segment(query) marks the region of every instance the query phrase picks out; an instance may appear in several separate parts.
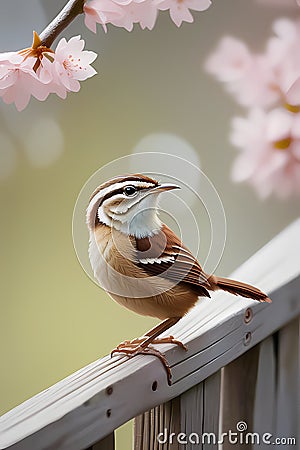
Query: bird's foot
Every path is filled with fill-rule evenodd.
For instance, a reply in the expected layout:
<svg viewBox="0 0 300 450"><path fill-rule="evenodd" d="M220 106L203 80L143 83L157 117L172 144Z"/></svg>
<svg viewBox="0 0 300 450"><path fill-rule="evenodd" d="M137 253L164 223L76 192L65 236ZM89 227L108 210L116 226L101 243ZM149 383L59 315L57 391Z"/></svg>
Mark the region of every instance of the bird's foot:
<svg viewBox="0 0 300 450"><path fill-rule="evenodd" d="M138 345L136 346L140 345L145 348L150 344L168 344L166 343L177 345L183 349L183 350L187 351L187 348L181 341L177 340L171 335L171 336L159 338L156 338L150 341L148 336L145 336L131 340L126 340L119 344L112 352L112 353L117 352L123 348L129 346Z"/></svg>
<svg viewBox="0 0 300 450"><path fill-rule="evenodd" d="M170 367L165 357L161 352L154 348L149 346L145 348L140 345L135 343L133 345L130 340L120 344L116 348L112 350L111 355L112 357L115 353L119 353L127 355L129 357L133 357L139 355L150 355L158 357L162 363L166 371L167 375L168 384L171 385L172 375Z"/></svg>
<svg viewBox="0 0 300 450"><path fill-rule="evenodd" d="M126 354L129 357L140 355L150 355L158 357L162 363L166 371L167 375L168 384L171 385L172 375L170 367L164 355L159 351L149 344L164 344L168 343L177 345L186 351L187 347L181 342L177 340L172 336L161 338L157 338L149 342L149 336L144 337L135 339L131 341L127 340L118 345L116 348L111 351L111 357L116 353Z"/></svg>
<svg viewBox="0 0 300 450"><path fill-rule="evenodd" d="M187 351L187 348L181 341L177 340L172 336L168 336L168 337L157 338L153 340L152 344L165 344L167 343L177 345L184 350Z"/></svg>

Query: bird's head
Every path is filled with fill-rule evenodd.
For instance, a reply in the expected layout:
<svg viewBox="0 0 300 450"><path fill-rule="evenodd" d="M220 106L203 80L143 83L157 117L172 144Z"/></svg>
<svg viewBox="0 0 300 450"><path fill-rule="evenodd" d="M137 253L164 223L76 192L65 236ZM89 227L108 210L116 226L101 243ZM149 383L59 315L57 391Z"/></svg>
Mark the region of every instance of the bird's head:
<svg viewBox="0 0 300 450"><path fill-rule="evenodd" d="M94 192L91 197L87 210L87 223L91 231L100 223L107 225L128 235L133 235L139 238L149 236L159 231L162 226L157 214L158 198L160 193L180 187L174 184L161 183L147 176L138 174L123 176L116 177L100 185Z"/></svg>

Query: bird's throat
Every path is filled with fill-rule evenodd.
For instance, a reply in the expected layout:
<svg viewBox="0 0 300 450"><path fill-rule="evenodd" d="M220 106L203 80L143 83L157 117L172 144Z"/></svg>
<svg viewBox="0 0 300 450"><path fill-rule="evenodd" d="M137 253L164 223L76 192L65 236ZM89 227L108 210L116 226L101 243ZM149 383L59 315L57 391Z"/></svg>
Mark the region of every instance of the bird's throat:
<svg viewBox="0 0 300 450"><path fill-rule="evenodd" d="M148 210L140 211L124 220L125 219L124 215L119 216L114 214L114 215L109 217L106 224L112 228L125 234L133 236L139 239L152 236L160 232L162 227L162 223L159 218L155 210Z"/></svg>

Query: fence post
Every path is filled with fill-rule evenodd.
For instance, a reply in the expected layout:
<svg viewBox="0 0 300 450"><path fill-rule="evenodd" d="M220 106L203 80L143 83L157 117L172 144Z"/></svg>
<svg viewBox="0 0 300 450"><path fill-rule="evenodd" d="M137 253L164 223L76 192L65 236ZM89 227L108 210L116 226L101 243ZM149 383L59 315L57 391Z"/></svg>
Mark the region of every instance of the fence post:
<svg viewBox="0 0 300 450"><path fill-rule="evenodd" d="M257 376L259 356L259 345L257 345L223 368L222 391L222 432L226 433L230 430L238 433L245 430L241 429L245 426L249 432L253 432L253 416L255 397ZM227 435L224 439L223 450L227 450L232 448L232 443L230 443ZM243 444L239 442L239 447L250 450L252 446L251 443L245 443Z"/></svg>
<svg viewBox="0 0 300 450"><path fill-rule="evenodd" d="M219 426L220 389L221 379L221 371L219 371L205 380L174 399L162 405L156 407L139 416L135 420L134 439L134 450L207 450L218 449L217 445ZM205 433L204 443L202 443L202 437ZM160 440L156 439L160 433Z"/></svg>
<svg viewBox="0 0 300 450"><path fill-rule="evenodd" d="M299 319L295 319L278 331L278 368L277 397L276 408L277 412L276 431L277 437L292 437L297 438L297 433L300 421L300 406L299 355L300 351L299 338ZM282 445L277 448L296 448L296 446Z"/></svg>

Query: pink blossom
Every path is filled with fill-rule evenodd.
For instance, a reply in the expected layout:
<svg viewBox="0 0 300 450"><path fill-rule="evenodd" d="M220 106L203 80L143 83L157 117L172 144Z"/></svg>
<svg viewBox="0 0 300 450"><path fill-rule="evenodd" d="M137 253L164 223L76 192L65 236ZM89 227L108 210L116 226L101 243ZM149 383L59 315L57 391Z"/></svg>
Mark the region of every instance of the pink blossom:
<svg viewBox="0 0 300 450"><path fill-rule="evenodd" d="M286 99L288 104L294 106L299 106L300 104L300 77L296 79L296 80L291 86L288 90L286 94Z"/></svg>
<svg viewBox="0 0 300 450"><path fill-rule="evenodd" d="M9 63L14 64L18 64L22 62L23 61L23 57L17 52L6 52L4 53L0 53L0 64L5 64Z"/></svg>
<svg viewBox="0 0 300 450"><path fill-rule="evenodd" d="M253 107L259 106L266 108L272 106L285 100L293 105L298 102L291 98L295 90L291 90L288 100L286 96L287 92L300 76L300 54L299 50L300 34L300 21L293 22L287 19L281 19L274 22L273 27L274 35L268 40L265 52L260 54L251 53L247 46L240 40L230 37L226 37L221 40L217 48L208 59L206 63L206 69L225 85L226 90L231 93L238 102L244 106Z"/></svg>
<svg viewBox="0 0 300 450"><path fill-rule="evenodd" d="M44 68L52 77L52 81L50 82L50 86L53 92L57 93L60 97L65 98L68 91L78 92L80 89L80 85L79 81L82 81L93 76L97 73L94 68L90 65L97 57L96 53L89 51L84 51L84 40L80 39L80 36L73 37L67 42L65 38L60 39L54 54L50 54L50 60L41 61L45 64ZM52 57L54 61L50 61Z"/></svg>
<svg viewBox="0 0 300 450"><path fill-rule="evenodd" d="M274 192L278 197L285 198L293 193L300 194L300 115L292 113L282 108L278 108L269 112L266 112L260 109L251 109L247 118L234 118L232 126L231 142L236 146L240 148L240 153L233 166L232 175L233 180L237 182L247 181L255 188L261 198L265 198Z"/></svg>
<svg viewBox="0 0 300 450"><path fill-rule="evenodd" d="M49 94L47 86L39 80L39 78L33 69L36 59L31 57L26 58L26 59L16 52L12 52L0 55L0 95L6 104L15 103L17 110L20 111L26 107L30 99L31 95L40 100L44 100Z"/></svg>
<svg viewBox="0 0 300 450"><path fill-rule="evenodd" d="M266 57L276 77L276 83L283 96L285 95L287 91L300 75L300 56L299 52L300 30L300 21L293 22L287 19L281 19L274 22L273 29L275 36L269 39L266 52Z"/></svg>
<svg viewBox="0 0 300 450"><path fill-rule="evenodd" d="M211 0L155 0L156 3L159 10L169 10L170 16L173 22L179 27L183 21L191 23L193 22L193 17L190 11L190 9L198 11L203 11L209 8L211 4Z"/></svg>
<svg viewBox="0 0 300 450"><path fill-rule="evenodd" d="M97 55L93 52L83 51L84 41L80 39L80 35L72 38L67 42L64 38L60 40L55 53L51 50L44 47L39 47L39 44L19 52L12 52L0 54L0 95L5 103L15 103L17 110L20 111L26 107L30 99L31 95L41 101L45 100L50 93L55 93L62 98L66 98L67 92L72 91L77 92L80 88L80 82L92 76L97 72L90 65L95 59ZM34 40L38 39L36 34Z"/></svg>
<svg viewBox="0 0 300 450"><path fill-rule="evenodd" d="M148 28L152 30L156 21L158 10L170 10L170 16L176 25L180 26L183 21L189 22L193 22L193 17L189 9L200 11L206 10L211 4L211 0L92 0L84 4L85 20L85 24L91 31L96 32L96 24L98 23L102 25L105 31L108 23L118 27L122 27L131 32L135 23L139 23L142 29Z"/></svg>
<svg viewBox="0 0 300 450"><path fill-rule="evenodd" d="M84 4L85 20L85 24L91 31L96 32L96 22L102 25L105 31L107 31L106 25L110 23L115 26L124 28L130 32L133 28L134 23L139 23L142 29L147 28L151 30L155 24L157 16L157 8L153 0L93 0Z"/></svg>
<svg viewBox="0 0 300 450"><path fill-rule="evenodd" d="M294 192L300 195L300 54L299 50L300 34L300 21L293 21L286 19L281 19L274 22L273 27L273 36L268 40L265 51L260 54L252 53L242 41L232 38L223 38L215 51L207 60L206 69L224 83L226 90L230 92L240 104L251 108L247 119L241 118L234 119L231 137L231 142L242 150L234 163L232 175L235 181L248 181L257 191L261 197L266 197L272 193L282 197L286 197Z"/></svg>
<svg viewBox="0 0 300 450"><path fill-rule="evenodd" d="M208 59L206 63L206 69L211 73L216 76L217 79L222 82L234 82L241 79L245 73L251 66L253 62L253 58L247 46L242 41L226 35L220 42L217 48Z"/></svg>
<svg viewBox="0 0 300 450"><path fill-rule="evenodd" d="M111 23L117 22L118 23L124 21L125 26L130 27L130 23L129 25L125 23L125 13L120 6L111 0L93 0L84 4L85 21L85 25L92 31L96 34L96 25L97 23L101 24L106 33L107 29L106 24Z"/></svg>
<svg viewBox="0 0 300 450"><path fill-rule="evenodd" d="M153 0L111 0L121 8L123 15L120 17L110 17L109 21L112 25L125 28L128 31L132 31L134 23L139 23L142 29L146 28L151 29L154 27L156 21L157 15L157 9L155 5Z"/></svg>
<svg viewBox="0 0 300 450"><path fill-rule="evenodd" d="M214 75L220 81L225 83L225 87L235 98L238 102L244 106L267 106L271 105L280 98L280 93L276 84L276 77L271 65L269 63L267 58L263 55L253 55L245 44L241 41L232 37L224 37L220 42L218 46L206 62L205 68L210 73Z"/></svg>
<svg viewBox="0 0 300 450"><path fill-rule="evenodd" d="M153 0L145 0L139 1L135 0L126 6L124 8L127 14L132 17L134 23L139 23L142 29L148 28L146 29L152 30L156 22L157 16L157 8ZM119 0L115 0L116 2Z"/></svg>

